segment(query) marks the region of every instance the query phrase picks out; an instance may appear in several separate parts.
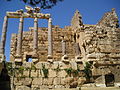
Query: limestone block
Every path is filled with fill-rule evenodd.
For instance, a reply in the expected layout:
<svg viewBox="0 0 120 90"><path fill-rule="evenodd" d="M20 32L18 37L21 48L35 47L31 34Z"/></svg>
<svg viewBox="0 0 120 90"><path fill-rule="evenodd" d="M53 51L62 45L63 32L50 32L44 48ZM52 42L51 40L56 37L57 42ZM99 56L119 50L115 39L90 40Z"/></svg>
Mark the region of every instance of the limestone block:
<svg viewBox="0 0 120 90"><path fill-rule="evenodd" d="M58 68L59 64L59 62L53 62L52 67L52 69L54 69Z"/></svg>
<svg viewBox="0 0 120 90"><path fill-rule="evenodd" d="M52 85L53 83L53 78L43 78L43 85Z"/></svg>
<svg viewBox="0 0 120 90"><path fill-rule="evenodd" d="M50 68L50 64L51 63L47 62L45 63L44 64L46 69L49 69Z"/></svg>
<svg viewBox="0 0 120 90"><path fill-rule="evenodd" d="M33 62L37 62L40 61L36 58L33 58L32 60Z"/></svg>
<svg viewBox="0 0 120 90"><path fill-rule="evenodd" d="M14 78L14 85L22 85L22 81L18 80L18 78Z"/></svg>
<svg viewBox="0 0 120 90"><path fill-rule="evenodd" d="M84 77L80 77L78 80L78 84L81 85L85 83L86 82L86 78Z"/></svg>
<svg viewBox="0 0 120 90"><path fill-rule="evenodd" d="M49 69L49 73L48 77L56 77L57 75L55 70Z"/></svg>
<svg viewBox="0 0 120 90"><path fill-rule="evenodd" d="M66 77L67 76L67 72L66 74L65 70L61 70L60 72L59 70L57 77Z"/></svg>
<svg viewBox="0 0 120 90"><path fill-rule="evenodd" d="M59 65L60 69L63 69L70 68L70 64L68 63L64 64L66 63L60 62Z"/></svg>
<svg viewBox="0 0 120 90"><path fill-rule="evenodd" d="M66 88L62 85L55 85L55 88L57 89L60 88L58 89Z"/></svg>
<svg viewBox="0 0 120 90"><path fill-rule="evenodd" d="M30 87L24 86L16 86L16 89L14 90L31 90Z"/></svg>
<svg viewBox="0 0 120 90"><path fill-rule="evenodd" d="M23 72L23 76L29 77L30 75L30 71L28 70L24 70Z"/></svg>
<svg viewBox="0 0 120 90"><path fill-rule="evenodd" d="M38 70L31 70L31 75L29 76L34 77L38 77L39 74L37 73L39 73Z"/></svg>
<svg viewBox="0 0 120 90"><path fill-rule="evenodd" d="M47 85L42 85L41 87L40 85L40 90L50 90L48 88L50 87Z"/></svg>
<svg viewBox="0 0 120 90"><path fill-rule="evenodd" d="M40 90L40 86L38 85L31 85L31 90Z"/></svg>
<svg viewBox="0 0 120 90"><path fill-rule="evenodd" d="M98 87L105 87L107 86L103 83L96 83L95 86ZM90 87L89 85L88 87Z"/></svg>
<svg viewBox="0 0 120 90"><path fill-rule="evenodd" d="M77 63L74 61L70 61L71 67L72 69L77 70Z"/></svg>
<svg viewBox="0 0 120 90"><path fill-rule="evenodd" d="M42 70L40 68L38 71L38 77L44 77L43 74Z"/></svg>
<svg viewBox="0 0 120 90"><path fill-rule="evenodd" d="M54 78L53 84L56 85L60 85L61 83L61 79L59 78Z"/></svg>
<svg viewBox="0 0 120 90"><path fill-rule="evenodd" d="M102 74L102 70L101 69L97 69L96 68L92 69L92 75L101 75Z"/></svg>
<svg viewBox="0 0 120 90"><path fill-rule="evenodd" d="M54 87L54 85L48 85L49 90L50 89L53 89Z"/></svg>
<svg viewBox="0 0 120 90"><path fill-rule="evenodd" d="M66 79L65 78L61 78L61 85L65 85L65 81Z"/></svg>
<svg viewBox="0 0 120 90"><path fill-rule="evenodd" d="M19 70L15 69L14 73L15 71L14 76L16 77L20 77L24 75L21 73L25 71L22 71L20 72Z"/></svg>
<svg viewBox="0 0 120 90"><path fill-rule="evenodd" d="M35 64L35 67L38 69L42 69L42 63L41 62L37 62L39 63Z"/></svg>
<svg viewBox="0 0 120 90"><path fill-rule="evenodd" d="M25 78L23 82L23 85L31 85L32 81L32 78Z"/></svg>
<svg viewBox="0 0 120 90"><path fill-rule="evenodd" d="M42 78L33 78L32 85L42 85Z"/></svg>
<svg viewBox="0 0 120 90"><path fill-rule="evenodd" d="M23 67L27 68L31 68L31 64L33 63L30 62L23 62Z"/></svg>
<svg viewBox="0 0 120 90"><path fill-rule="evenodd" d="M98 84L103 84L105 80L106 79L102 77L104 76L98 76L100 77L96 78L95 83Z"/></svg>
<svg viewBox="0 0 120 90"><path fill-rule="evenodd" d="M120 83L115 83L115 87L120 87Z"/></svg>
<svg viewBox="0 0 120 90"><path fill-rule="evenodd" d="M66 78L65 79L65 84L69 84L68 85L75 80L74 79L73 77L68 77Z"/></svg>
<svg viewBox="0 0 120 90"><path fill-rule="evenodd" d="M78 81L74 81L70 83L70 88L76 88L78 85Z"/></svg>

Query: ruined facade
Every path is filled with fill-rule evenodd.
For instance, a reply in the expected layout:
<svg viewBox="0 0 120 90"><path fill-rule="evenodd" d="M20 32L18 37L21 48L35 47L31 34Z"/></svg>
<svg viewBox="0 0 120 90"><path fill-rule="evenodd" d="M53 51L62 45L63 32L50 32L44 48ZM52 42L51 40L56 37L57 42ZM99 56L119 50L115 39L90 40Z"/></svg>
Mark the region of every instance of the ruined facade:
<svg viewBox="0 0 120 90"><path fill-rule="evenodd" d="M31 11L23 14L23 17L18 17L16 18L20 18L19 30L18 34L12 34L11 39L11 44L10 61L12 62L7 64L6 67L9 71L8 72L10 76L11 86L13 88L16 90L32 90L62 88L74 88L83 86L88 85L94 87L107 87L111 86L118 87L120 86L120 30L118 21L119 21L114 8L109 12L105 13L101 20L95 25L90 25L82 23L82 16L77 9L71 21L71 25L64 28L60 28L60 27L56 25L52 25L52 20L49 14L42 14L38 12L33 11L39 15L35 17L27 15ZM30 17L34 18L34 27L30 27L28 31L23 31L23 18ZM48 19L48 28L44 27L38 27L38 17L41 19ZM7 15L12 17L17 17L13 15L15 14L8 13ZM3 25L3 30L5 30L7 26ZM4 45L4 34L2 42ZM1 48L1 52L4 52L3 48ZM0 52L1 56L5 53L1 53ZM11 69L12 75L10 72Z"/></svg>
<svg viewBox="0 0 120 90"><path fill-rule="evenodd" d="M67 27L64 29L63 29L58 26L53 26L52 31L52 35L53 39L52 37L53 47L53 57L52 57L54 61L60 61L62 56L63 56L62 45L63 41L62 43L63 38L64 38L66 46L65 47L66 51L65 52L70 58L74 58L75 54L74 45L74 41L72 33L72 30ZM44 27L42 28L38 28L38 45L37 54L39 54L35 57L39 60L37 61L47 61L48 51L48 29ZM21 51L23 58L23 62L30 58L34 58L33 53L33 31L34 31L33 27L30 27L30 31L27 31L23 32L22 47L22 53ZM13 34L12 36L11 43L11 53L10 60L13 61L15 60L16 49L17 39L17 34Z"/></svg>

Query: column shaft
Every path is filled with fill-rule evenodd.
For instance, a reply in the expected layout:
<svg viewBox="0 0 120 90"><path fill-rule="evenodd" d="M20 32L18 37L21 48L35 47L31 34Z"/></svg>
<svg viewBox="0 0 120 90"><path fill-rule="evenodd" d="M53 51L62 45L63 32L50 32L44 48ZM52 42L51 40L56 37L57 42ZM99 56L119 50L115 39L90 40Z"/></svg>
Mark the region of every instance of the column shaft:
<svg viewBox="0 0 120 90"><path fill-rule="evenodd" d="M22 41L23 29L23 24L24 18L22 16L20 19L18 34L17 41L17 55L21 56L22 50Z"/></svg>
<svg viewBox="0 0 120 90"><path fill-rule="evenodd" d="M48 55L51 56L52 56L53 52L52 41L52 20L53 19L49 18L48 23Z"/></svg>
<svg viewBox="0 0 120 90"><path fill-rule="evenodd" d="M3 25L1 38L0 49L0 54L3 54L3 56L5 52L5 48L6 36L8 23L8 17L6 16L4 17L4 21Z"/></svg>
<svg viewBox="0 0 120 90"><path fill-rule="evenodd" d="M80 50L79 43L75 43L75 47L76 57L78 54L79 56L81 51Z"/></svg>
<svg viewBox="0 0 120 90"><path fill-rule="evenodd" d="M62 41L62 55L65 55L66 53L66 43L63 39Z"/></svg>
<svg viewBox="0 0 120 90"><path fill-rule="evenodd" d="M33 46L34 52L37 52L38 46L38 18L35 18L34 21L34 31L33 44L34 42Z"/></svg>

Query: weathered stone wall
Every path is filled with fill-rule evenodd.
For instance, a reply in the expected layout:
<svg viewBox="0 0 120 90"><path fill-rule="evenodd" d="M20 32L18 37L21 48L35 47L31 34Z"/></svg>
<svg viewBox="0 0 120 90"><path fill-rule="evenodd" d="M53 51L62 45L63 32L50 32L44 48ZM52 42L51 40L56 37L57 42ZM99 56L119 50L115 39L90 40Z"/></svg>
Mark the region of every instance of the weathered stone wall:
<svg viewBox="0 0 120 90"><path fill-rule="evenodd" d="M59 26L53 26L52 30L53 34L52 37L53 35L53 59L56 60L60 60L62 56L62 37L64 37L64 39L66 42L66 54L67 54L69 58L74 58L75 54L73 37L72 32L70 27L67 27L63 29L58 27ZM38 57L36 57L40 60L38 61L45 61L47 60L48 50L48 29L46 28L39 28L38 31ZM33 30L34 32L33 28L30 28L30 31L27 31L23 32L22 47L22 54L24 61L26 58L25 59L24 55L29 54L31 55L33 51ZM11 53L10 60L13 61L14 61L16 53L17 40L17 36L16 34L12 34L11 43Z"/></svg>
<svg viewBox="0 0 120 90"><path fill-rule="evenodd" d="M105 13L105 14L102 18L98 23L99 24L94 25L90 25L84 24L80 21L82 21L82 18L78 18L81 16L80 13L79 14L77 10L75 14L73 17L71 25L74 32L74 34L76 38L76 43L79 43L80 48L81 52L82 61L88 62L92 63L92 75L95 81L95 83L101 83L100 87L101 86L104 86L107 81L105 78L106 75L110 75L113 74L116 83L119 83L120 80L119 77L120 56L120 30L118 20L119 22L117 15L114 8L112 11ZM74 23L79 21L80 22L82 23L76 24L78 28L73 27L75 26ZM103 83L104 85L102 85Z"/></svg>
<svg viewBox="0 0 120 90"><path fill-rule="evenodd" d="M113 61L120 60L120 32L120 28L118 27L119 23L118 22L118 18L116 14L114 9L113 8L111 12L107 12L99 22L98 24L94 25L81 24L81 27L77 29L78 30L73 33L76 33L76 42L79 43L81 51L81 54L83 58L83 60L88 61L93 61L104 60L104 61L108 60ZM82 21L81 18L77 19L80 21ZM77 16L80 16L79 13ZM74 15L76 16L76 14ZM76 22L75 20L74 22Z"/></svg>
<svg viewBox="0 0 120 90"><path fill-rule="evenodd" d="M21 64L23 65L18 65L17 62L14 66L14 64L7 64L7 68L9 69L9 74L11 77L11 82L12 86L16 89L15 90L23 89L21 90L34 90L39 89L39 90L43 89L47 89L62 88L68 88L72 87L74 88L79 87L79 85L83 84L86 80L84 73L82 70L84 69L82 64L78 64L75 61L74 64L76 64L78 65L76 66L73 65L73 62L68 63L64 63L60 61L57 61L53 63L43 62L39 62L35 64L35 63L28 62Z"/></svg>
<svg viewBox="0 0 120 90"><path fill-rule="evenodd" d="M28 89L32 88L34 90L33 88L43 89L44 88L69 88L77 85L78 86L84 83L84 82L88 83L85 77L85 73L83 73L85 64L85 62L89 62L92 66L88 69L92 72L92 76L89 81L94 82L94 86L100 86L104 87L107 86L108 82L106 78L107 74L108 76L113 75L115 80L111 81L114 85L112 86L120 86L120 68L119 70L120 64L120 30L117 16L114 9L112 9L112 11L106 13L100 21L95 25L91 25L83 24L81 15L80 14L78 10L76 12L72 19L71 26L65 27L66 28L61 28L57 26L52 26L53 40L53 63L47 62L48 48L48 29L46 28L39 28L38 31L38 55L36 56L39 62L26 62L27 61L27 56L29 56L29 58L34 58L33 55L33 28L30 28L30 30L23 33L23 36L22 41L23 39L22 48L22 58L25 62L21 62L24 63L19 67L15 65L15 70L13 81L13 85L14 85L16 89L23 88ZM17 35L18 34L13 34L11 40L11 55L10 57L11 61L14 61L16 57ZM70 57L65 60L67 61L62 61L62 43L61 43L63 36L66 43L66 54ZM75 54L77 53L75 45L79 44L78 48L77 49L79 49L79 54ZM46 79L44 75L44 69L46 73L49 72L48 76ZM72 69L72 76L69 76L66 70L70 73ZM77 59L74 57L78 55ZM79 74L78 75L79 68L80 70ZM16 74L17 70L18 68L18 74L17 72ZM77 74L77 76L73 75Z"/></svg>

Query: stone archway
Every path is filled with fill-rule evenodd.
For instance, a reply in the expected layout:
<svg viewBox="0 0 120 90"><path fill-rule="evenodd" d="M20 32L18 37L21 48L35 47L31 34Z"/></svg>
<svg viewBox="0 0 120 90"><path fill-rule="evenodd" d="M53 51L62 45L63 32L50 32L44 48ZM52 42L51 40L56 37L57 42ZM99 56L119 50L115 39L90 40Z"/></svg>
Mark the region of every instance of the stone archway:
<svg viewBox="0 0 120 90"><path fill-rule="evenodd" d="M112 74L109 74L105 75L105 81L106 87L109 87L114 86L114 80L115 82L114 75Z"/></svg>

